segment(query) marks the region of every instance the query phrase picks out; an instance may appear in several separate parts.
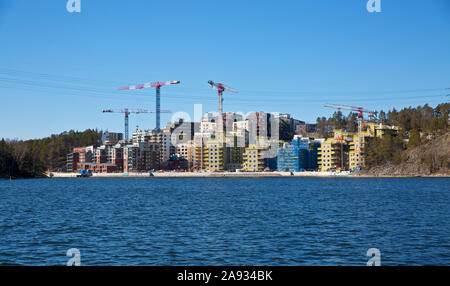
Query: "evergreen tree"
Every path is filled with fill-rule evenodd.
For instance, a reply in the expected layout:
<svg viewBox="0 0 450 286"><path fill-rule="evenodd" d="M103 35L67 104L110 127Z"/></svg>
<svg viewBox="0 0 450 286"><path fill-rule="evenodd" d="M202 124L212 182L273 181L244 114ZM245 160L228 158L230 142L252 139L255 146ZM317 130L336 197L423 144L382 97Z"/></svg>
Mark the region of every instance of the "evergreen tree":
<svg viewBox="0 0 450 286"><path fill-rule="evenodd" d="M14 158L13 155L12 150L8 143L3 139L0 142L0 177L14 177L16 176L18 172L18 168L17 163Z"/></svg>
<svg viewBox="0 0 450 286"><path fill-rule="evenodd" d="M64 170L66 163L66 155L72 151L74 147L78 147L94 145L99 145L103 131L93 130L88 130L81 132L71 130L60 134L37 140L7 142L4 140L0 140L0 177L37 177L42 176L47 169L53 171Z"/></svg>
<svg viewBox="0 0 450 286"><path fill-rule="evenodd" d="M420 133L416 130L415 129L410 131L409 136L408 148L413 148L420 145L421 141Z"/></svg>

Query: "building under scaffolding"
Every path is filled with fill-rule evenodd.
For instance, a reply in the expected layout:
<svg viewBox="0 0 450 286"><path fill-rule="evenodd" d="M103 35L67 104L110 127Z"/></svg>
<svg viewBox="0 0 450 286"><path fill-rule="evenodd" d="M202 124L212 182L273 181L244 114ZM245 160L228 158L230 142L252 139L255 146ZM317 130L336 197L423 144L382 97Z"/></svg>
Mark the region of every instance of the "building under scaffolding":
<svg viewBox="0 0 450 286"><path fill-rule="evenodd" d="M290 145L285 145L278 150L277 168L281 171L289 171L296 172L308 170L315 170L318 168L317 161L317 155L321 142L313 139L296 135L292 141Z"/></svg>

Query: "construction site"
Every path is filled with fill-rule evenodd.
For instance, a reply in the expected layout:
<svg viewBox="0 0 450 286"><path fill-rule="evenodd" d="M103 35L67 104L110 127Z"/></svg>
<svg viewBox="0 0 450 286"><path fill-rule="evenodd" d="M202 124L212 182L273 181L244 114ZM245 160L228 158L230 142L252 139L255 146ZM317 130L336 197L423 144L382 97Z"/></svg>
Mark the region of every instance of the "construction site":
<svg viewBox="0 0 450 286"><path fill-rule="evenodd" d="M124 132L104 132L101 144L97 146L79 146L67 155L66 175L52 173L51 176L97 176L103 174L138 176L167 176L172 173L194 176L209 174L234 174L239 176L252 175L289 175L302 174L302 176L347 174L364 169L364 145L373 138L381 137L385 134L395 135L399 131L398 127L377 123L377 112L363 108L343 105L325 104L324 107L357 113L357 129L355 133L342 129L326 130L330 136L320 137L316 125L292 118L289 114L276 114L264 112L253 112L245 116L232 112L224 112L224 92L238 93L237 90L221 83L207 81L208 85L217 91L218 101L218 111L205 113L199 122L185 122L182 118L161 128L161 113L171 113L171 110L161 110L161 88L165 86L180 85L180 81L153 82L118 88L124 92L132 90L155 88L155 110L139 109L105 109L100 112L107 114L119 113L124 115ZM130 115L137 116L141 114L155 114L155 128L141 130L137 127L130 137L129 122ZM363 114L369 115L364 119Z"/></svg>

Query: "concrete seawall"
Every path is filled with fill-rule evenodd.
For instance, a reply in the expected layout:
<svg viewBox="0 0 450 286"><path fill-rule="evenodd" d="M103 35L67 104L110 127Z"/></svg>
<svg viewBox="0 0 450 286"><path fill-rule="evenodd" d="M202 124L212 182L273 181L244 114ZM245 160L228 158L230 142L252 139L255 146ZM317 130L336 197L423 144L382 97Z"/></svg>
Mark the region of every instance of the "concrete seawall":
<svg viewBox="0 0 450 286"><path fill-rule="evenodd" d="M249 178L272 177L347 177L351 174L348 172L275 172L201 172L161 172L163 173L154 172L153 176L149 173L96 173L92 174L92 178L222 178L226 177L233 178ZM76 173L52 173L52 178L76 178L78 174Z"/></svg>

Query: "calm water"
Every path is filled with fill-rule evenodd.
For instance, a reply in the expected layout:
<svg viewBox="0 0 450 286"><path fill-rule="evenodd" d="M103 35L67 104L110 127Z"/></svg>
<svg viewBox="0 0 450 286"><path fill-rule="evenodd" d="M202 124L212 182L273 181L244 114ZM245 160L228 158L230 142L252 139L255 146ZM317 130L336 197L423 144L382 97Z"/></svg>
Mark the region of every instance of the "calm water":
<svg viewBox="0 0 450 286"><path fill-rule="evenodd" d="M450 265L450 179L441 178L385 179L341 178L334 179L316 178L297 178L223 179L219 178L165 179L76 179L0 181L0 264L43 265L66 265L66 250L77 247L81 252L81 264L89 265L366 265L366 251L373 247L380 249L382 265Z"/></svg>

